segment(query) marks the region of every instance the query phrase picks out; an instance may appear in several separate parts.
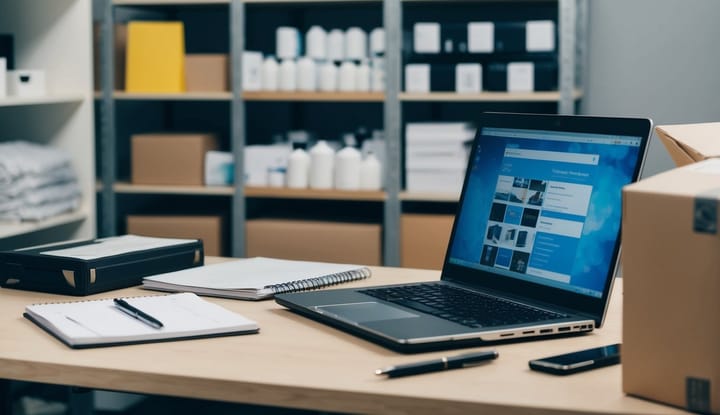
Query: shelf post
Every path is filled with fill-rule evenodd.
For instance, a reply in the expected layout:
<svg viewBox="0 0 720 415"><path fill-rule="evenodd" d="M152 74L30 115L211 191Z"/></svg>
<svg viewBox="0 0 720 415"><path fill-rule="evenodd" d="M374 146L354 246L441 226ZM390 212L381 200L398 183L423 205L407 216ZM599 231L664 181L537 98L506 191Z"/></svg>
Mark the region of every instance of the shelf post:
<svg viewBox="0 0 720 415"><path fill-rule="evenodd" d="M558 4L559 22L559 60L558 83L560 94L560 100L558 106L558 114L573 114L575 111L575 104L573 96L575 85L576 55L577 51L575 42L577 13L576 8L576 0L559 0Z"/></svg>
<svg viewBox="0 0 720 415"><path fill-rule="evenodd" d="M244 257L246 253L246 207L244 187L245 180L244 175L244 158L246 129L245 116L245 107L242 95L242 56L245 45L245 12L243 0L231 0L229 18L230 29L231 81L232 94L231 107L231 149L234 160L234 192L231 205L231 244L233 257Z"/></svg>
<svg viewBox="0 0 720 415"><path fill-rule="evenodd" d="M399 98L401 83L402 64L401 60L402 40L402 13L400 0L383 0L383 18L386 41L385 51L386 79L386 86L384 108L384 124L386 147L385 183L387 196L384 205L383 259L384 266L400 266L400 214L401 208L399 198L401 182L401 143L402 135L401 116L402 110Z"/></svg>
<svg viewBox="0 0 720 415"><path fill-rule="evenodd" d="M101 195L101 204L102 214L99 231L101 237L113 236L117 234L116 197L113 186L116 180L117 173L115 155L116 155L115 108L113 92L115 86L114 61L114 10L112 0L104 0L103 19L101 27L101 71L102 97L100 131L100 155L102 188Z"/></svg>

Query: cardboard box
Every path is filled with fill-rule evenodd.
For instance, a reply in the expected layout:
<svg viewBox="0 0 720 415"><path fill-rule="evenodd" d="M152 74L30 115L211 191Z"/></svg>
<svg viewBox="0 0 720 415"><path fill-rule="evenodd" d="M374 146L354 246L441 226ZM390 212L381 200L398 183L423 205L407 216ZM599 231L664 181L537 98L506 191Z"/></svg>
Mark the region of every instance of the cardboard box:
<svg viewBox="0 0 720 415"><path fill-rule="evenodd" d="M127 34L127 24L114 24L114 77L115 79L114 88L119 91L124 90L126 58ZM101 57L102 43L101 31L102 27L101 23L94 23L93 28L94 32L93 43L93 51L94 89L98 91L102 90Z"/></svg>
<svg viewBox="0 0 720 415"><path fill-rule="evenodd" d="M705 413L709 412L720 413L720 303L716 298L720 289L720 238L718 234L718 206L720 202L720 159L711 159L662 173L625 187L623 193L623 273L624 283L622 371L623 389L626 393Z"/></svg>
<svg viewBox="0 0 720 415"><path fill-rule="evenodd" d="M677 166L682 166L709 158L720 157L720 123L704 123L671 125L657 126L655 130L658 136L665 146L669 154Z"/></svg>
<svg viewBox="0 0 720 415"><path fill-rule="evenodd" d="M428 214L402 214L401 219L401 266L411 268L442 269L445 255L454 219L454 215Z"/></svg>
<svg viewBox="0 0 720 415"><path fill-rule="evenodd" d="M247 257L260 256L288 259L349 263L364 265L381 265L381 225L375 224L294 220L282 219L254 219L246 221Z"/></svg>
<svg viewBox="0 0 720 415"><path fill-rule="evenodd" d="M136 134L131 137L131 179L133 184L178 185L204 185L204 168L205 152L217 149L217 138L211 134L158 133L159 134Z"/></svg>
<svg viewBox="0 0 720 415"><path fill-rule="evenodd" d="M229 83L229 63L227 54L185 54L186 91L191 92L225 92L230 90Z"/></svg>
<svg viewBox="0 0 720 415"><path fill-rule="evenodd" d="M146 236L174 238L197 238L203 241L205 255L220 256L224 254L223 233L225 228L223 218L219 216L209 215L204 216L146 215L127 215L127 233L132 234Z"/></svg>

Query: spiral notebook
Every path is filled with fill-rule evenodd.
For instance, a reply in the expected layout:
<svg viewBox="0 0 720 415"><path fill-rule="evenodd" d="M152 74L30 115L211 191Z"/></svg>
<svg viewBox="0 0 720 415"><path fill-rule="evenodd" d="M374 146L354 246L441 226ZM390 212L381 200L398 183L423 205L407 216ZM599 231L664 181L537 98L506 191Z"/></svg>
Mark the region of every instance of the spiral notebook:
<svg viewBox="0 0 720 415"><path fill-rule="evenodd" d="M273 297L275 294L296 291L309 290L370 277L371 273L370 268L359 265L290 260L259 257L241 259L147 277L143 279L143 288L171 292L192 292L197 294L247 300L259 300Z"/></svg>
<svg viewBox="0 0 720 415"><path fill-rule="evenodd" d="M155 328L127 314L116 307L112 298L93 300L38 304L27 305L24 316L67 345L73 348L84 348L212 337L257 333L259 328L257 323L243 316L203 299L192 293L130 297L122 298L132 306L162 322L162 328Z"/></svg>

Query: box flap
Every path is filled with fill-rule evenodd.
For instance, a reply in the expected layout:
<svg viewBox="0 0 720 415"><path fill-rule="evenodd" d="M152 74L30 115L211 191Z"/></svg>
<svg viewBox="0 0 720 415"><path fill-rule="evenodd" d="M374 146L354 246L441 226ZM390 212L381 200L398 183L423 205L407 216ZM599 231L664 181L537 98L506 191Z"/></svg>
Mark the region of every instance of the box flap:
<svg viewBox="0 0 720 415"><path fill-rule="evenodd" d="M656 126L655 131L665 146L676 165L681 166L709 158L720 157L720 123L699 123L695 124L685 124Z"/></svg>

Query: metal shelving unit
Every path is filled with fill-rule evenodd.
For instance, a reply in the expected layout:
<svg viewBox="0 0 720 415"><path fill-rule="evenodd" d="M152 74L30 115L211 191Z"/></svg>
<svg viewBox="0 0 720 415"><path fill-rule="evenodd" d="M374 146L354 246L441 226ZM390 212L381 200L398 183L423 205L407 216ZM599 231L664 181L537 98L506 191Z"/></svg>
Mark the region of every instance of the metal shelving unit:
<svg viewBox="0 0 720 415"><path fill-rule="evenodd" d="M583 94L580 75L585 57L585 34L587 27L587 0L557 0L559 27L559 90L554 92L516 93L488 92L470 95L449 93L411 94L402 92L401 76L402 72L403 4L433 2L426 0L105 0L102 51L102 68L104 79L114 79L112 56L112 27L115 6L169 6L227 4L230 29L231 93L159 94L131 94L113 90L113 86L106 82L99 97L102 101L101 146L102 182L114 184L100 189L104 213L100 228L103 235L116 235L116 194L173 194L197 196L228 196L232 198L231 219L232 226L231 243L233 256L245 256L245 238L246 199L256 198L317 200L368 201L383 203L383 251L384 265L400 266L400 219L404 202L456 203L458 195L406 193L402 189L402 107L404 102L471 103L484 102L557 103L559 113L574 114L576 104ZM125 183L117 183L115 152L116 135L115 102L120 100L173 101L229 101L231 119L230 138L235 164L235 183L243 181L246 120L245 102L374 102L383 104L383 123L386 139L385 189L381 192L352 192L297 190L278 188L258 188L238 186L217 188L149 186L135 186ZM241 84L241 58L245 45L246 5L284 4L292 6L354 3L381 3L386 40L386 91L382 93L325 93L243 92Z"/></svg>

